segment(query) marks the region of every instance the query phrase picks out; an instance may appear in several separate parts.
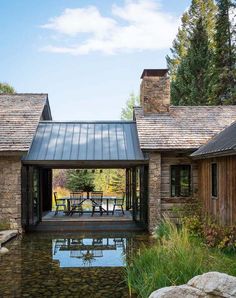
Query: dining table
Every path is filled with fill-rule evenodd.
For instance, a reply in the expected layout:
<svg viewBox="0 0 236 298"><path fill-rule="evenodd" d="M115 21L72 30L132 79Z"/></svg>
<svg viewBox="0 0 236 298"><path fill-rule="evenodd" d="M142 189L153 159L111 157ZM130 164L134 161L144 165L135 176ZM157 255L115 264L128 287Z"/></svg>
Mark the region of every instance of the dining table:
<svg viewBox="0 0 236 298"><path fill-rule="evenodd" d="M83 203L83 202L88 201L92 201L97 199L101 199L101 197L95 197L91 198L86 196L87 197L77 198L72 197L68 196L63 197L59 198L59 200L66 202L67 206L67 210L65 212L66 215L69 215L71 210L70 205L71 200L75 201L78 200ZM107 209L103 208L104 212L106 212L108 216L110 211L111 212L114 210L109 210L109 203L112 202L116 202L114 201L118 198L115 196L103 196L102 199L102 201L106 201L105 206L106 204L106 208Z"/></svg>

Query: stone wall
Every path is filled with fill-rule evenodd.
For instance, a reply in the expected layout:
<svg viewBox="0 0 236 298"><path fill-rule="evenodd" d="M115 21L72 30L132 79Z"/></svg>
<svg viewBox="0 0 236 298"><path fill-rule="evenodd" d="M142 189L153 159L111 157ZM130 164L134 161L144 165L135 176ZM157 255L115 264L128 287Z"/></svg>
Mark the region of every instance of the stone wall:
<svg viewBox="0 0 236 298"><path fill-rule="evenodd" d="M143 108L144 114L157 113L167 112L169 111L170 101L170 82L169 78L166 74L165 76L159 76L143 77L143 79L141 83L140 92L141 101L141 105Z"/></svg>
<svg viewBox="0 0 236 298"><path fill-rule="evenodd" d="M151 233L156 226L161 217L161 154L157 153L150 153L149 158L149 188L148 209L148 229Z"/></svg>
<svg viewBox="0 0 236 298"><path fill-rule="evenodd" d="M12 229L21 229L21 162L20 157L12 156L0 156L0 221L5 221L9 222Z"/></svg>
<svg viewBox="0 0 236 298"><path fill-rule="evenodd" d="M176 222L178 221L183 205L195 203L196 201L198 190L198 178L197 163L189 158L187 154L172 152L174 153L162 153L154 152L149 154L149 190L148 213L148 226L149 232L152 232L162 217L166 215L171 218ZM177 165L180 164L190 164L192 171L191 179L192 191L191 196L186 198L175 197L171 197L170 188L170 169L171 165Z"/></svg>
<svg viewBox="0 0 236 298"><path fill-rule="evenodd" d="M178 220L181 214L181 209L183 209L183 205L190 204L196 201L197 196L198 192L198 170L197 163L188 156L190 154L186 154L174 152L172 153L162 153L161 160L161 211L162 215L165 215L173 219L174 222L178 222ZM171 172L170 174L171 165L182 165L191 165L191 196L187 197L171 197Z"/></svg>

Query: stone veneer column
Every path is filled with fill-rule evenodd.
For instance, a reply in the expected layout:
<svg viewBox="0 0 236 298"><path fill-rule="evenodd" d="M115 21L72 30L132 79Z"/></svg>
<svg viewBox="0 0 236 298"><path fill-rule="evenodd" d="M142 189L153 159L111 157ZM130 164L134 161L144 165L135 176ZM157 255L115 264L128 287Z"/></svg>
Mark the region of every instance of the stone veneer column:
<svg viewBox="0 0 236 298"><path fill-rule="evenodd" d="M10 223L11 228L21 230L21 162L20 157L10 156L1 156L0 159L0 221L6 221Z"/></svg>
<svg viewBox="0 0 236 298"><path fill-rule="evenodd" d="M149 232L152 232L161 218L161 154L159 153L150 153L149 158L149 188L148 209L148 228Z"/></svg>

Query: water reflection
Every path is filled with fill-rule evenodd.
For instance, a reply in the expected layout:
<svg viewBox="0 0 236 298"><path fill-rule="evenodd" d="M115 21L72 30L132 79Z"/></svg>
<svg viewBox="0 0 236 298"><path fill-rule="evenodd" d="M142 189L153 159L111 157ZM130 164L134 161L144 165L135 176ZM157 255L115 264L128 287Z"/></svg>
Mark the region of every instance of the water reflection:
<svg viewBox="0 0 236 298"><path fill-rule="evenodd" d="M126 262L125 258L126 250L126 246L127 238L85 238L81 239L77 238L69 238L67 239L53 239L52 242L53 259L58 261L60 267L121 267L125 266Z"/></svg>
<svg viewBox="0 0 236 298"><path fill-rule="evenodd" d="M19 237L6 245L9 250L8 254L0 256L0 297L28 297L32 298L45 297L73 297L77 298L89 297L98 298L102 297L123 298L129 297L128 290L124 275L124 266L128 263L129 259L138 248L144 243L149 243L149 239L146 235L140 234L119 233L112 234L108 233L96 234L80 234L66 233L60 234L35 233L24 235L23 238Z"/></svg>

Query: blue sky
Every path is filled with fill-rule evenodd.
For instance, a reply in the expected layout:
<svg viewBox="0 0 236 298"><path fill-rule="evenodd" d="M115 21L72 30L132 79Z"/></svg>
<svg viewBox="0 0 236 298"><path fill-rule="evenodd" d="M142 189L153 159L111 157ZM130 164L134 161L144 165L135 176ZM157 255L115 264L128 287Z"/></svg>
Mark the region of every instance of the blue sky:
<svg viewBox="0 0 236 298"><path fill-rule="evenodd" d="M0 68L0 81L9 83L14 86L17 92L31 92L48 93L54 120L80 120L119 119L121 110L131 92L138 94L139 90L141 72L145 68L161 68L166 67L165 58L177 29L180 17L190 4L190 0L170 0L166 1L150 0L111 1L59 0L0 0L0 55L1 59Z"/></svg>

